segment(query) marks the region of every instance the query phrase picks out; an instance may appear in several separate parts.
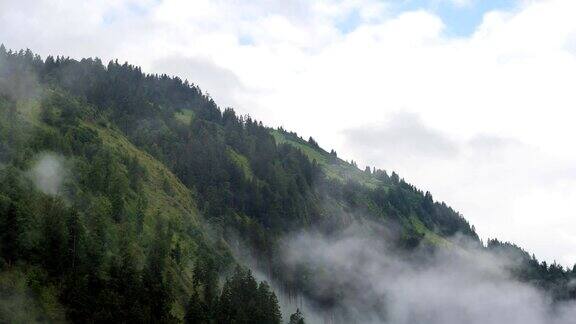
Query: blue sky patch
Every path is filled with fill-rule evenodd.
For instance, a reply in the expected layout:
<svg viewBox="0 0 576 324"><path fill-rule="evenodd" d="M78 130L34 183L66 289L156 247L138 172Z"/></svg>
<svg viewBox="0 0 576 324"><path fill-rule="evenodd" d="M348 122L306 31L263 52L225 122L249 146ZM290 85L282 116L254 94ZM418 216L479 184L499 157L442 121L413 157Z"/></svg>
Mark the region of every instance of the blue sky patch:
<svg viewBox="0 0 576 324"><path fill-rule="evenodd" d="M410 0L402 2L406 3L402 6L401 10L412 10L423 9L431 12L439 16L445 24L445 32L448 36L463 37L471 35L482 22L483 16L487 13L493 11L505 11L514 9L518 5L518 0L470 0L468 4L458 5L452 1L446 0Z"/></svg>
<svg viewBox="0 0 576 324"><path fill-rule="evenodd" d="M392 0L391 10L394 15L397 15L407 11L424 10L438 15L442 20L445 26L445 32L448 36L455 37L463 37L471 35L481 23L484 15L488 12L498 10L508 11L516 8L518 4L518 0L470 0L468 4L458 5L453 0ZM337 23L338 29L344 33L351 32L362 23L357 11L353 11L351 14Z"/></svg>
<svg viewBox="0 0 576 324"><path fill-rule="evenodd" d="M125 9L131 14L137 16L143 16L149 13L151 9L160 4L162 0L153 0L145 4L135 1L131 1L125 4ZM108 25L113 23L124 18L119 12L110 10L103 14L102 21L104 25Z"/></svg>
<svg viewBox="0 0 576 324"><path fill-rule="evenodd" d="M343 33L348 33L352 31L362 23L362 21L358 11L357 10L353 10L352 12L343 19L340 20L336 22L336 27Z"/></svg>

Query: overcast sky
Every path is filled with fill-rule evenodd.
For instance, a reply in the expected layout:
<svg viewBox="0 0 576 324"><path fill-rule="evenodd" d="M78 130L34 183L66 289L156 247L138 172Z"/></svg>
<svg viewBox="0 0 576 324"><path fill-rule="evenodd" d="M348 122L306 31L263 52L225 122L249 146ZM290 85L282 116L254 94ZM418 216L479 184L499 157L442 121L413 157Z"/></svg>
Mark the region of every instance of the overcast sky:
<svg viewBox="0 0 576 324"><path fill-rule="evenodd" d="M231 106L272 126L282 126L306 137L313 136L325 149L335 149L345 159L398 172L403 178L459 210L476 228L482 238L496 237L514 242L544 259L572 266L576 259L576 0L324 0L320 1L296 0L213 1L203 0L96 0L92 1L52 0L0 0L0 42L13 49L28 48L44 56L48 54L109 59L115 58L142 66L145 71L167 73L189 79L211 94L221 106Z"/></svg>

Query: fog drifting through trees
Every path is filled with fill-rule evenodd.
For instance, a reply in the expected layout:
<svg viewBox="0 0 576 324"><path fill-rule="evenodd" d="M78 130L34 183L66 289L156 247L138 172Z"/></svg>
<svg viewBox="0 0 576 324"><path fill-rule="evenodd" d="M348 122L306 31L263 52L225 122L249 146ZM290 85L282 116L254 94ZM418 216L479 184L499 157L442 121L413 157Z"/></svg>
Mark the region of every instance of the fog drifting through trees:
<svg viewBox="0 0 576 324"><path fill-rule="evenodd" d="M38 190L46 194L54 196L62 194L62 189L67 173L64 164L64 159L56 154L50 153L45 153L40 155L29 173L30 178L32 179Z"/></svg>
<svg viewBox="0 0 576 324"><path fill-rule="evenodd" d="M305 264L313 269L326 269L325 273L317 273L313 288L319 292L335 293L335 287L345 287L337 291L338 297L332 309L317 311L307 307L307 320L312 323L324 321L328 318L335 322L411 324L415 323L448 324L470 323L475 324L498 323L521 324L572 324L576 315L576 305L572 302L563 302L553 305L549 296L530 285L517 281L511 277L510 270L513 266L511 256L499 256L474 248L472 244L461 243L469 248L453 247L439 250L432 255L423 252L407 257L388 248L382 238L371 235L361 226L353 225L340 234L331 236L314 233L300 233L286 240L284 258L293 270Z"/></svg>

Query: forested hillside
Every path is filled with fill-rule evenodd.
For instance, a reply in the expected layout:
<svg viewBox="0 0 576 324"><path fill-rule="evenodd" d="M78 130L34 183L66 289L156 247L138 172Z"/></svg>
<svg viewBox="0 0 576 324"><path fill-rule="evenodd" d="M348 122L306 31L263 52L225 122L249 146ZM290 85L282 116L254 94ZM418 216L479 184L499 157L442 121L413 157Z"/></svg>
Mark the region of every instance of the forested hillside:
<svg viewBox="0 0 576 324"><path fill-rule="evenodd" d="M456 248L462 238L484 250L518 256L514 276L552 293L556 300L575 298L575 289L568 284L576 272L541 262L514 245L491 240L485 248L468 222L456 211L401 179L397 173L367 167L364 171L322 148L311 138L307 140L282 129L271 129L249 116L239 116L230 107L223 110L197 86L173 76L144 74L139 67L114 61L104 65L99 59L41 58L29 51L11 52L1 46L0 59L0 322L176 322L203 323L302 323L302 313L282 317L277 296L304 296L316 307L327 310L340 306L347 288L343 283L322 291L312 288L317 274L330 269L307 268L289 269L281 255L283 238L304 231L314 231L328 235L341 232L354 223L362 223L380 234L392 248L408 255L415 249L429 251ZM265 275L269 282L256 280L247 266ZM270 284L280 288L274 294Z"/></svg>

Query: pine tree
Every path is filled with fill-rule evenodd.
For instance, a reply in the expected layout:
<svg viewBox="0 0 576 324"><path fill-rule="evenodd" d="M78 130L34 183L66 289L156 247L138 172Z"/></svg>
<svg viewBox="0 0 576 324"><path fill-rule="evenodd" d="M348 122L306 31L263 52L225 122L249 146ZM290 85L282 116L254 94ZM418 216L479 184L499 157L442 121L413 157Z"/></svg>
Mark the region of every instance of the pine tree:
<svg viewBox="0 0 576 324"><path fill-rule="evenodd" d="M259 315L256 322L264 324L276 324L281 323L281 314L280 310L276 296L272 290L271 292L270 286L265 282L261 282L259 285L256 298L257 304L257 314Z"/></svg>
<svg viewBox="0 0 576 324"><path fill-rule="evenodd" d="M185 322L188 324L202 324L207 323L207 311L206 306L203 301L201 301L198 294L195 290L191 295L187 307L185 317Z"/></svg>
<svg viewBox="0 0 576 324"><path fill-rule="evenodd" d="M227 279L224 284L222 290L218 303L218 307L215 318L217 323L232 323L236 316L236 309L234 308L233 301L234 296L233 295L231 280Z"/></svg>
<svg viewBox="0 0 576 324"><path fill-rule="evenodd" d="M50 198L45 201L46 213L44 217L43 232L43 236L44 242L42 246L44 264L49 273L54 276L61 275L67 268L71 266L72 262L63 262L63 257L68 256L70 249L68 240L69 236L67 224L68 222L68 212L61 200L54 198Z"/></svg>
<svg viewBox="0 0 576 324"><path fill-rule="evenodd" d="M297 311L290 316L290 320L289 324L305 324L304 317L300 310L298 308Z"/></svg>

